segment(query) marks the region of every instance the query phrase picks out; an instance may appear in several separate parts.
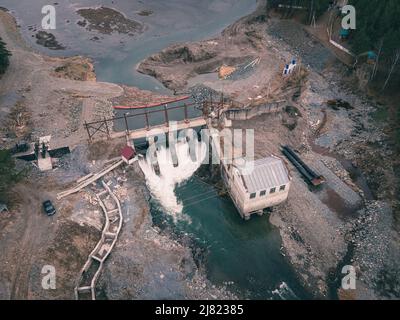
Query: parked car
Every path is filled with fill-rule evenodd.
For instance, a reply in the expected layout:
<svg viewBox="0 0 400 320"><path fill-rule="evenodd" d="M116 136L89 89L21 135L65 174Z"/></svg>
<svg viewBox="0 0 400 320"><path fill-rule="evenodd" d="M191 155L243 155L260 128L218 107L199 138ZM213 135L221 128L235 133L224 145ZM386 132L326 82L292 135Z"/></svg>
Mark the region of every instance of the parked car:
<svg viewBox="0 0 400 320"><path fill-rule="evenodd" d="M45 213L49 216L51 216L55 214L56 212L55 208L50 200L47 200L43 202L43 206Z"/></svg>

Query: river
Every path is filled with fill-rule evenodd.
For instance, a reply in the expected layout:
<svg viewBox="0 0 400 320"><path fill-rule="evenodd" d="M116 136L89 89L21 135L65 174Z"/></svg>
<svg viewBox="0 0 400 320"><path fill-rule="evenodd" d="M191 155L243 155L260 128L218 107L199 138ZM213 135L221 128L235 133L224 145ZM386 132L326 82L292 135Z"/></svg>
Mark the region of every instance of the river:
<svg viewBox="0 0 400 320"><path fill-rule="evenodd" d="M240 297L248 299L299 299L309 297L299 283L292 269L280 252L281 241L278 229L270 224L268 214L261 217L255 215L248 221L243 221L229 197L220 197L216 188L205 183L194 175L191 179L176 188L175 192L183 205L183 215L189 216L190 221L182 220L175 223L171 219L160 206L157 200L153 199L151 204L154 220L159 226L163 227L173 224L175 231L180 235L190 234L197 247L205 251L203 263L209 280L218 285L225 285Z"/></svg>
<svg viewBox="0 0 400 320"><path fill-rule="evenodd" d="M42 18L41 7L48 4L47 0L24 1L0 0L0 6L8 8L17 19L24 37L36 50L54 56L66 56L80 54L94 59L98 80L129 85L162 93L170 92L163 85L153 78L136 72L135 67L141 60L173 43L198 40L211 37L219 33L222 29L255 9L257 2L242 0L173 0L167 1L157 0L139 1L123 0L105 1L81 0L77 2L69 0L57 4L57 29L52 32L60 43L66 46L65 50L54 51L36 44L32 26L38 27ZM154 197L151 201L154 222L160 226L170 226L176 234L187 234L199 248L203 248L205 253L201 260L210 281L217 285L227 285L242 298L261 299L300 299L308 296L300 285L291 267L280 251L281 241L278 230L269 223L268 216L254 217L249 221L242 220L229 198L219 196L216 188L203 182L193 175L189 180L180 184L175 190L176 197L183 205L182 213L189 219L174 221ZM86 31L75 24L80 18L74 11L79 8L100 5L116 8L130 18L145 23L146 30L143 34L132 37L125 35L101 35ZM154 11L152 15L144 17L137 14L141 9ZM100 41L89 40L95 35L99 36Z"/></svg>
<svg viewBox="0 0 400 320"><path fill-rule="evenodd" d="M7 0L0 0L0 6L9 9L16 18L25 39L38 51L55 56L78 55L88 56L94 59L98 80L129 85L162 93L171 93L162 84L152 77L136 72L136 65L146 57L161 50L173 43L189 41L195 41L216 35L224 28L241 17L255 10L256 6L256 0L171 0L167 1L157 0L104 0L100 1L88 0L64 0L57 3L56 7L56 30L50 30L55 36L58 42L67 48L63 50L51 50L37 44L34 29L40 30L41 21L44 16L41 12L42 7L50 2L46 0L23 1ZM144 24L145 28L144 33L133 37L122 34L103 35L93 31L89 32L77 25L78 21L83 19L75 11L81 8L101 6L117 9L129 18ZM148 10L154 12L148 16L142 16L137 13L142 10ZM93 41L94 36L101 39L97 41Z"/></svg>

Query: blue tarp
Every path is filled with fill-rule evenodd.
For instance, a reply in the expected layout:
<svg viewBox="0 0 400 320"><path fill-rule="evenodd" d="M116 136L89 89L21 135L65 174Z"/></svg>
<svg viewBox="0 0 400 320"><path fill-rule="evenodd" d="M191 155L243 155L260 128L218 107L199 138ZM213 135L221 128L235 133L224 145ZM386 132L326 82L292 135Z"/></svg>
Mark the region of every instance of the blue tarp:
<svg viewBox="0 0 400 320"><path fill-rule="evenodd" d="M368 54L368 59L373 60L375 60L377 57L376 53L372 51L369 51Z"/></svg>
<svg viewBox="0 0 400 320"><path fill-rule="evenodd" d="M344 29L342 28L340 32L340 36L345 37L349 36L350 31L348 29Z"/></svg>

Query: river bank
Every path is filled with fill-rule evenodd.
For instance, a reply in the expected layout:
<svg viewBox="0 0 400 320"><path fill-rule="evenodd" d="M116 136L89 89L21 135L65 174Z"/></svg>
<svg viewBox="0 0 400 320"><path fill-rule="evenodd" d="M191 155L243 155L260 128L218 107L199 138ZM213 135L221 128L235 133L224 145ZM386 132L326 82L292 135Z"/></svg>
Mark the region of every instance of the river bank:
<svg viewBox="0 0 400 320"><path fill-rule="evenodd" d="M274 100L284 99L295 113L284 112L274 115L265 115L245 121L233 121L233 128L255 129L256 158L263 157L271 153L280 154L279 145L289 144L295 147L303 159L325 177L328 182L319 190L309 190L293 166L289 166L294 179L287 203L274 209L270 219L273 224L279 227L285 254L304 284L316 297L352 299L391 298L399 297L399 276L395 270L398 257L398 238L393 211L398 200L393 196L395 180L390 143L382 127L373 120L372 116L377 109L377 103L358 90L356 78L345 66L338 61L333 53L305 30L301 24L290 20L281 20L268 16L261 6L255 13L243 18L224 30L221 35L204 41L183 43L169 47L143 61L138 67L141 72L154 76L175 91L186 91L198 81L214 90L223 91L224 96L244 104L270 99ZM224 65L239 69L244 61L251 61L257 58L261 60L251 70L234 79L220 79L217 74L220 67ZM344 291L340 289L341 267L347 264L353 265L357 269L358 284L356 290ZM283 66L295 57L307 71L304 75L287 81L281 77ZM327 102L336 98L350 103L350 109L331 108Z"/></svg>
<svg viewBox="0 0 400 320"><path fill-rule="evenodd" d="M8 21L1 32L13 52L9 74L5 74L2 97L12 97L2 100L4 116L8 116L9 110L19 98L18 91L14 101L12 93L25 83L18 78L24 73L28 90L24 91L25 107L30 116L24 126L32 129L31 138L37 137L43 134L52 133L52 147L68 144L75 147L70 155L60 163L56 174L39 174L35 169L27 179L36 182L25 187L36 197L29 198L30 204L22 198L17 198L15 211L3 220L4 263L1 267L5 275L0 295L6 298L43 298L63 299L72 297L75 278L99 236L101 221L100 211L90 192L68 198L59 203L55 198L55 194L83 175L98 170L108 158L117 156L124 141L97 143L87 146L84 142L85 133L80 131L82 122L109 115L110 109L109 100L119 103L162 101L163 96L129 87L97 82L91 62L82 57L68 58L50 58L31 50L20 36L11 16L5 15L1 22ZM141 177L127 170L128 175L135 186L124 186L121 201L126 200L124 216L126 225L113 257L118 263L110 262L104 270L104 275L100 278L98 295L102 298L124 299L131 298L143 299L150 298L232 299L237 296L225 287L231 286L230 275L214 277L217 284L211 283L205 276L205 265L200 266L195 259L199 248L191 239L191 235L178 236L171 230L158 230L153 227L147 203L148 196ZM260 272L262 290L258 293L251 293L250 297L263 298L275 295L291 298L291 290L283 281L288 277L281 275L282 263L273 264L265 257L270 267L260 266L264 273L272 267L276 269L265 278ZM45 261L51 261L60 273L59 286L56 292L43 291L38 284L40 264ZM58 208L56 220L45 220L40 211L41 197L51 198ZM265 238L273 236L270 253L280 256L277 232L263 234L262 225L254 224L264 247ZM233 218L237 227L236 232L239 238L245 229L229 205L222 216ZM4 143L11 145L21 137L14 132L6 132ZM63 112L72 110L75 125L61 123L55 119L66 120ZM122 181L126 179L124 172L119 172L117 177L107 175L106 179ZM242 277L241 272L233 273L245 288L249 278ZM36 233L47 234L46 239L32 239ZM225 271L224 263L220 258L216 270ZM20 250L15 247L19 236L24 238ZM15 228L22 219L27 221L25 227ZM21 264L21 257L28 252L30 257ZM49 106L56 105L60 108L43 108L43 101ZM71 133L63 131L74 127L80 130ZM50 181L49 188L43 186L44 181ZM63 231L71 229L75 231L65 235ZM31 78L39 69L41 73L37 77ZM54 120L43 123L43 117ZM217 246L217 250L227 252L223 247ZM49 66L46 61L53 61L54 65ZM87 64L84 68L76 68L81 64ZM235 290L243 297L243 290ZM229 232L222 223L220 227ZM40 195L33 190L40 190ZM158 290L161 285L165 290ZM88 71L82 75L81 70ZM264 288L265 279L268 286Z"/></svg>
<svg viewBox="0 0 400 320"><path fill-rule="evenodd" d="M308 56L308 76L295 83L274 81L281 72L281 66L294 56L308 54L301 49L295 51L293 45L278 38L280 30L297 30L299 25L270 20L259 11L226 28L221 36L199 43L178 45L177 55L167 48L167 60L150 59L156 69L161 60L160 70L166 84L177 90L186 89L196 77L212 73L221 63L241 65L260 56L260 63L248 73L223 81L209 77L206 84L244 103L255 100L283 97L299 112L287 112L271 116L266 115L242 122L234 122L234 128L256 128L256 157L262 157L272 153L279 154L279 143L295 145L303 158L327 178L326 188L310 191L292 166L293 186L287 203L274 209L269 220L279 228L283 244L282 251L303 283L314 296L320 298L337 297L341 265L351 263L357 268L359 280L356 292L350 292L350 298L395 297L398 293L398 277L396 270L398 240L392 228L391 207L387 205L387 195L390 191L390 166L381 161L368 162L381 153L383 158L390 150L386 148L384 134L369 120L374 108L371 102L362 100L350 90L341 88L338 76L347 73L326 51L319 47L317 52L325 58L322 68L318 57ZM230 294L216 289L201 275L195 291L190 290L190 281L198 279L192 255L185 246L174 243L169 236L152 229L142 178L135 174L135 186L130 188L126 214L127 227L114 257L117 264L111 262L100 282L100 295L106 298L172 298L174 291L184 298L234 298ZM71 80L68 67L58 80L52 75L56 68L64 66L67 60L47 58L24 48L16 28L4 31L0 26L0 34L9 42L14 55L10 71L6 76L0 93L4 98L2 108L12 105L16 95L25 98L26 108L34 115L31 121L35 136L51 132L56 143L80 145L84 134L78 131L73 134L62 131L75 126L61 121L70 116L60 113L76 109L75 128L82 128L80 120L91 119L96 108L103 110L98 116L102 117L110 111L108 100L115 99L124 103L140 98L141 90L127 90L115 84ZM55 298L71 297L72 275L78 272L98 234L95 224L85 228L85 220L78 220L84 226L77 231L76 241L63 235L62 220L69 221L72 207L87 212L81 208L86 204L74 199L61 205L60 221L45 222L39 211L40 197L29 199L36 207L23 202L22 211L4 220L4 238L25 235L21 251L16 250L16 240L4 248L6 258L2 266L9 276L1 291L6 298L10 296L10 288L22 287L21 291L13 289L13 297L47 297L36 284L29 289L21 283L37 282L39 266L34 254L39 254L29 234L48 233L50 237L40 240L40 246L57 233L60 246L70 242L79 244L68 251L79 250L79 258L72 265L64 264L70 273ZM310 143L310 139L322 147L329 148L361 168L378 200L365 199L362 191L336 159L317 152ZM88 155L71 162L70 168L78 168L73 178L87 174L93 161L99 165L108 157L117 156L121 145L115 144L91 145ZM237 213L230 208L225 209L218 201L212 205L223 210L223 222L233 225L239 237L258 238L263 230L253 225L257 232L242 233L245 226L225 215ZM340 97L351 103L353 110L330 110L325 101ZM44 191L51 198L57 189L61 190L67 181L61 173L60 180ZM31 257L16 273L13 268L24 255L32 251ZM318 44L300 32L300 43L313 48ZM26 218L30 228L15 230L18 221ZM56 257L63 263L72 258L62 255ZM55 252L54 248L43 257L50 259ZM164 290L158 296L156 289L166 283ZM144 102L153 95L150 91L143 95ZM38 187L36 183L29 187L33 194ZM94 206L90 208L94 216L99 215ZM15 138L8 137L6 143L12 144ZM70 182L72 181L71 172L65 170ZM225 56L233 45L233 55ZM119 172L117 177L125 179L124 172ZM264 34L267 27L275 34ZM51 177L45 176L38 184L42 183ZM216 278L221 277L222 272L216 272ZM269 226L264 220L261 226ZM202 205L196 213L201 214ZM220 246L222 252L229 250ZM47 116L52 121L43 121ZM125 92L127 96L118 100ZM50 69L49 60L54 63Z"/></svg>
<svg viewBox="0 0 400 320"><path fill-rule="evenodd" d="M1 134L1 148L7 148L23 138L29 141L44 135L52 135L51 147L69 146L72 152L59 161L55 170L43 173L22 161L16 161L19 168L28 168L30 172L24 181L15 187L9 213L2 215L0 223L0 240L3 257L0 263L1 276L0 287L0 298L7 299L73 299L76 282L81 268L100 236L102 221L101 208L97 205L92 189L58 202L55 195L75 182L79 177L99 170L109 158L117 157L125 143L124 139L87 145L87 137L82 126L83 122L102 118L113 113L109 100L115 98L124 103L161 101L167 97L134 88L96 81L93 65L89 59L82 57L61 58L45 56L34 51L22 39L13 16L0 10L0 35L12 53L8 70L0 80L0 120L3 124ZM105 177L106 181L111 181L124 207L124 227L116 247L101 276L97 293L99 297L111 299L171 299L179 297L183 299L231 299L236 297L221 288L213 287L197 269L192 257L190 249L178 243L168 234L163 234L153 227L147 201L148 195L139 169L125 168ZM44 290L41 286L41 268L46 264L54 265L57 273L57 290ZM57 209L57 214L51 218L43 214L41 206L44 199L51 199ZM13 117L18 114L19 122Z"/></svg>
<svg viewBox="0 0 400 320"><path fill-rule="evenodd" d="M24 4L10 0L3 0L3 6L7 7L16 18L23 38L34 49L44 54L54 56L68 56L81 55L93 58L96 69L97 78L102 81L132 86L145 90L149 90L165 94L172 93L157 80L136 71L136 65L148 56L173 43L195 40L211 37L230 24L244 15L253 11L257 1L229 0L218 1L212 0L197 1L193 0L164 2L157 0L150 0L145 2L138 0L103 1L101 11L97 0L83 0L78 3L68 0L54 4L57 12L57 30L45 31L51 34L63 50L53 50L36 43L42 17L40 10L40 2L34 1ZM91 22L80 15L81 10L89 15ZM107 23L103 26L99 25L100 20L104 18ZM45 33L45 40L50 36ZM134 31L125 32L130 29Z"/></svg>

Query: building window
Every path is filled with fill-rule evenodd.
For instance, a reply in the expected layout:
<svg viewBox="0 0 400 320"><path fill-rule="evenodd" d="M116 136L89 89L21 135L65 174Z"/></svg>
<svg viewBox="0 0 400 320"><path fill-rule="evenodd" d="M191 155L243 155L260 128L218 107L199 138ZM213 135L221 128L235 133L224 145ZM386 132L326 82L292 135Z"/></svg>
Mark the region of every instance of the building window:
<svg viewBox="0 0 400 320"><path fill-rule="evenodd" d="M254 199L256 197L256 193L251 193L250 195L250 199Z"/></svg>
<svg viewBox="0 0 400 320"><path fill-rule="evenodd" d="M276 189L277 188L271 188L270 190L270 194L275 193Z"/></svg>
<svg viewBox="0 0 400 320"><path fill-rule="evenodd" d="M279 192L280 191L284 191L285 189L285 185L284 185L280 186Z"/></svg>
<svg viewBox="0 0 400 320"><path fill-rule="evenodd" d="M266 190L264 190L260 192L260 196L265 196L266 194Z"/></svg>

